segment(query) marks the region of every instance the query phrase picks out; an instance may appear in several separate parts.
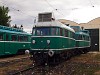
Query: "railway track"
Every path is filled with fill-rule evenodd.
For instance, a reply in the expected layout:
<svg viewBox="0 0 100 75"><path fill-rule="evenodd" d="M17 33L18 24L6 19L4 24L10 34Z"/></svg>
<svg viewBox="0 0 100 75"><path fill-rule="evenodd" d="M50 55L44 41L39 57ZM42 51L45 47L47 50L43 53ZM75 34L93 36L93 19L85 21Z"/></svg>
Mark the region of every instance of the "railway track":
<svg viewBox="0 0 100 75"><path fill-rule="evenodd" d="M46 65L34 65L28 66L28 67L21 70L15 72L15 71L9 73L9 75L52 75L52 74L54 75L56 74L53 74L53 70L55 70L59 71L57 70L62 68L58 68L58 69L54 67L61 65L63 63L59 63L61 64L55 66L44 64ZM67 63L69 64L66 66L67 68L65 72L63 73L66 75L72 75L74 71L77 67L74 65L77 64L75 65L79 64L74 62L74 63L70 63L69 60ZM35 64L36 64L36 63L35 62ZM63 71L62 70L62 72L63 72Z"/></svg>
<svg viewBox="0 0 100 75"><path fill-rule="evenodd" d="M17 55L19 56L14 56L8 57L4 58L6 57L2 58L0 58L0 75L9 75L9 73L13 71L14 72L15 72L22 69L23 68L28 66L32 64L32 61L31 61L29 56L27 55ZM27 61L26 62L26 60L27 60Z"/></svg>
<svg viewBox="0 0 100 75"><path fill-rule="evenodd" d="M5 59L7 58L3 59L1 59L0 62L0 67L12 64L16 62L22 61L30 58L27 56L23 57L14 57L16 58L13 57Z"/></svg>
<svg viewBox="0 0 100 75"><path fill-rule="evenodd" d="M33 69L37 67L38 66L32 66L30 67L29 67L20 71L14 72L9 73L9 75L21 75L25 72Z"/></svg>
<svg viewBox="0 0 100 75"><path fill-rule="evenodd" d="M22 70L16 72L12 72L8 74L11 75L38 75L38 74L42 75L46 75L46 72L48 72L48 68L47 70L48 66L46 65L32 65Z"/></svg>
<svg viewBox="0 0 100 75"><path fill-rule="evenodd" d="M82 75L80 74L85 75L91 75L92 73L91 72L95 72L95 70L98 71L96 70L100 70L100 63L98 58L98 61L96 57L96 59L94 59L95 55L86 54L84 55L79 56L81 57L76 57L65 61L60 63L61 64L55 65L51 65L47 64L43 65L37 65L34 61L34 65L30 64L30 65L26 65L26 67L21 68L17 70L16 69L8 72L6 75ZM26 60L25 58L25 60L24 63ZM28 63L29 64L29 60ZM89 58L90 57L92 58ZM94 68L94 71L93 70Z"/></svg>
<svg viewBox="0 0 100 75"><path fill-rule="evenodd" d="M15 60L26 59L24 58L29 58L31 56L23 55L20 55L16 56L10 56L12 57L9 56L4 58L0 58L0 62L7 62Z"/></svg>

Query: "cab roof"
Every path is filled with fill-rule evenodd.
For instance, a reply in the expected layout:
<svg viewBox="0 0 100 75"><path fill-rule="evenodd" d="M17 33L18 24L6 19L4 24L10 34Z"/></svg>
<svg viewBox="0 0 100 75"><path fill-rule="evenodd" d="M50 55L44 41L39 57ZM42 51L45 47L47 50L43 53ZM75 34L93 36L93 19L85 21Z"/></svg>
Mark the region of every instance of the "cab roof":
<svg viewBox="0 0 100 75"><path fill-rule="evenodd" d="M34 27L58 27L66 29L70 31L75 32L73 29L68 26L65 26L67 25L60 23L62 22L56 21L51 21L49 22L38 22L36 26Z"/></svg>

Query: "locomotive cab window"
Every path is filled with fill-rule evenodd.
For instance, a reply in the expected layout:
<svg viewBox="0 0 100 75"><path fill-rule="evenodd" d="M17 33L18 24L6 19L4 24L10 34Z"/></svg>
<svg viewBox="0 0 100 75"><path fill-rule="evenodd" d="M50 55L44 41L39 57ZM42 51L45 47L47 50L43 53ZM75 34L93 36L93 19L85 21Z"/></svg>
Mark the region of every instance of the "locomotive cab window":
<svg viewBox="0 0 100 75"><path fill-rule="evenodd" d="M57 28L51 28L51 35L58 35L59 33L59 29Z"/></svg>
<svg viewBox="0 0 100 75"><path fill-rule="evenodd" d="M33 28L32 34L35 35L36 30L37 29Z"/></svg>
<svg viewBox="0 0 100 75"><path fill-rule="evenodd" d="M74 33L72 32L70 32L70 37L73 38L74 38Z"/></svg>
<svg viewBox="0 0 100 75"><path fill-rule="evenodd" d="M35 33L35 35L40 36L45 36L50 35L50 28L48 27L41 27L39 28L38 26L37 28L33 30L33 33ZM35 30L36 31L34 31L34 30Z"/></svg>
<svg viewBox="0 0 100 75"><path fill-rule="evenodd" d="M17 41L17 35L11 35L11 41Z"/></svg>
<svg viewBox="0 0 100 75"><path fill-rule="evenodd" d="M24 41L28 41L28 36L24 36Z"/></svg>
<svg viewBox="0 0 100 75"><path fill-rule="evenodd" d="M89 36L85 36L85 40L87 41L87 37Z"/></svg>
<svg viewBox="0 0 100 75"><path fill-rule="evenodd" d="M63 30L64 29L60 28L60 36L63 36Z"/></svg>
<svg viewBox="0 0 100 75"><path fill-rule="evenodd" d="M3 39L3 34L0 33L0 41L4 40Z"/></svg>
<svg viewBox="0 0 100 75"><path fill-rule="evenodd" d="M72 38L74 38L75 33L72 32Z"/></svg>
<svg viewBox="0 0 100 75"><path fill-rule="evenodd" d="M9 41L9 36L10 35L6 34L6 39L4 40Z"/></svg>
<svg viewBox="0 0 100 75"><path fill-rule="evenodd" d="M76 40L82 40L82 35L77 35Z"/></svg>
<svg viewBox="0 0 100 75"><path fill-rule="evenodd" d="M23 41L23 35L19 35L18 37L18 41Z"/></svg>
<svg viewBox="0 0 100 75"><path fill-rule="evenodd" d="M83 36L83 40L86 40L86 36L84 34Z"/></svg>
<svg viewBox="0 0 100 75"><path fill-rule="evenodd" d="M79 35L79 40L83 40L83 39L82 35Z"/></svg>
<svg viewBox="0 0 100 75"><path fill-rule="evenodd" d="M69 37L72 38L73 38L73 32L69 31Z"/></svg>
<svg viewBox="0 0 100 75"><path fill-rule="evenodd" d="M65 37L68 37L68 30L64 30L65 34L64 33Z"/></svg>
<svg viewBox="0 0 100 75"><path fill-rule="evenodd" d="M34 28L33 29L32 34L38 36L47 36L52 35L50 36L59 35L59 28L57 27L36 27Z"/></svg>

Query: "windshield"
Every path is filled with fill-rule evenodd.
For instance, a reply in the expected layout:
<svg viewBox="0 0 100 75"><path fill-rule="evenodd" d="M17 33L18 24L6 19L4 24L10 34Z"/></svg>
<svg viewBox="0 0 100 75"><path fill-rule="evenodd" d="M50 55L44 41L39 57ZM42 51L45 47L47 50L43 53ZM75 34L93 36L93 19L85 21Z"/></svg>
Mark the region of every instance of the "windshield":
<svg viewBox="0 0 100 75"><path fill-rule="evenodd" d="M76 31L80 31L81 30L80 26L69 26L72 28Z"/></svg>
<svg viewBox="0 0 100 75"><path fill-rule="evenodd" d="M55 27L35 27L37 28L33 28L33 33L31 34L38 36L43 36L54 35L58 35L59 30L58 32L59 29Z"/></svg>

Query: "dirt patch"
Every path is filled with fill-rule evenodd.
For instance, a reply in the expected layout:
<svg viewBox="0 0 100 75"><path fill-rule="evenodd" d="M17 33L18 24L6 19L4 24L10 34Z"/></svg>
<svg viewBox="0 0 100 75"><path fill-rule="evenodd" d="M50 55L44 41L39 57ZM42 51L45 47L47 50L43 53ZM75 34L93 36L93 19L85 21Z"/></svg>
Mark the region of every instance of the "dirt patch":
<svg viewBox="0 0 100 75"><path fill-rule="evenodd" d="M95 71L94 75L100 75L100 70L96 72Z"/></svg>
<svg viewBox="0 0 100 75"><path fill-rule="evenodd" d="M63 62L56 66L51 67L47 66L46 65L45 70L42 75L100 75L100 53L86 53L88 54L83 54L73 57L69 60L67 60L64 62ZM23 68L27 67L28 65L32 64L32 61L29 59L25 60L24 60L17 63L12 64L8 66L4 66L0 68L0 75L4 75L4 74L6 75L11 72L15 71L20 70ZM33 74L35 75L41 75L40 72L41 72L40 68L38 69L36 69L36 73ZM31 73L30 75L32 75Z"/></svg>
<svg viewBox="0 0 100 75"><path fill-rule="evenodd" d="M15 72L16 71L22 70L24 68L28 66L32 65L32 61L28 58L27 59L18 60L17 61L16 60L12 62L9 61L9 64L8 63L4 63L3 65L1 65L1 67L0 67L0 75L10 75L11 72ZM17 57L21 57L21 56L17 56ZM10 59L14 57L11 57ZM9 60L9 58L6 59ZM22 56L23 57L23 56Z"/></svg>
<svg viewBox="0 0 100 75"><path fill-rule="evenodd" d="M76 56L65 62L64 62L57 66L51 71L50 70L51 75L100 75L100 53L86 53L88 54L84 54ZM49 75L49 74L50 73L46 74Z"/></svg>

